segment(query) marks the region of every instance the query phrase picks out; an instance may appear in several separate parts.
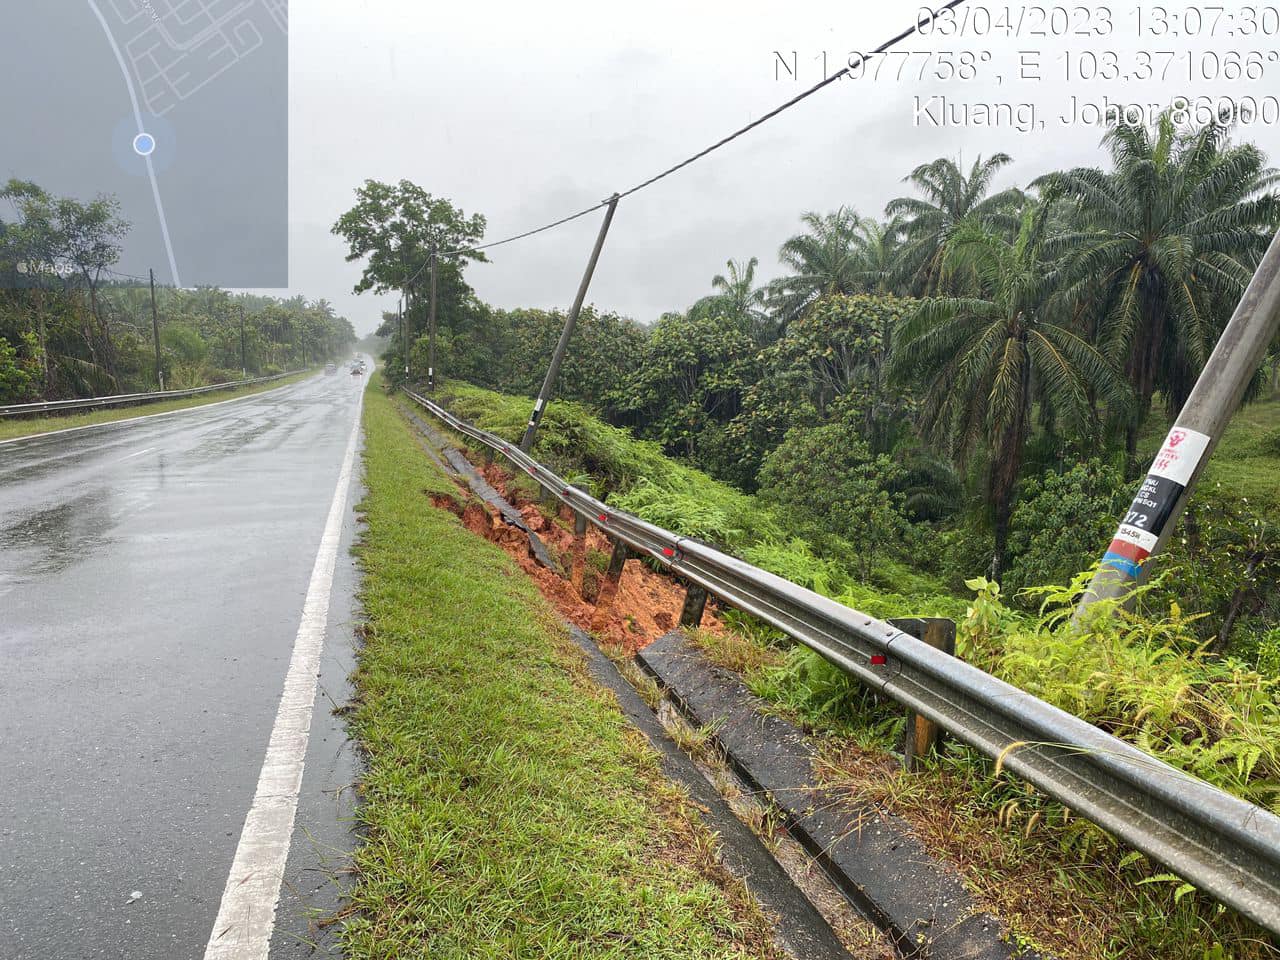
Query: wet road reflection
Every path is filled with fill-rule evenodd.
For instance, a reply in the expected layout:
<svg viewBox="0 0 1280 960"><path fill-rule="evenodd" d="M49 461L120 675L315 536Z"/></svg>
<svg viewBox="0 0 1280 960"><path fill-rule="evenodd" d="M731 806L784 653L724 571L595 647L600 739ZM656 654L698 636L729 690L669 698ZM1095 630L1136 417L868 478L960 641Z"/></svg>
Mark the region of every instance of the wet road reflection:
<svg viewBox="0 0 1280 960"><path fill-rule="evenodd" d="M7 960L201 958L269 737L311 570L364 380L322 376L278 391L169 416L0 445L0 782L0 955ZM329 858L349 844L348 828L331 797L355 778L354 760L339 722L329 716L331 699L343 703L353 654L349 619L355 591L354 568L344 550L330 619L312 773L310 756L290 874L298 884L314 886L320 848ZM309 932L307 911L317 905L288 895L281 913L278 957ZM354 524L349 510L344 542L349 544Z"/></svg>

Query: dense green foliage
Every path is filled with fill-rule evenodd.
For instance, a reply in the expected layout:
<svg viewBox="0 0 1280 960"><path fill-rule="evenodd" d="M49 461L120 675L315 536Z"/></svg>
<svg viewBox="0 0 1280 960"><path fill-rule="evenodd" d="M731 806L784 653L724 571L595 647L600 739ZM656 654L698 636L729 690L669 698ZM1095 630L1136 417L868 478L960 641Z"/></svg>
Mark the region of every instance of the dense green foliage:
<svg viewBox="0 0 1280 960"><path fill-rule="evenodd" d="M130 226L118 217L118 202L105 196L87 203L51 196L34 184L12 180L0 193L17 214L11 223L0 216L0 402L25 402L157 389L155 328L160 330L160 378L166 388L182 388L276 372L342 356L356 339L352 327L326 303L237 295L210 288L192 290L158 289L153 318L151 294L143 282L113 272Z"/></svg>
<svg viewBox="0 0 1280 960"><path fill-rule="evenodd" d="M860 567L837 560L857 581L882 582L913 569L957 589L978 572L1005 582L1016 604L1029 605L1018 589L1068 578L1095 562L1162 426L1152 404L1176 409L1199 370L1277 223L1276 177L1256 147L1234 143L1223 124L1180 130L1166 117L1152 128L1119 125L1102 138L1110 168L1045 173L1025 189L995 184L1012 170L1008 155L979 158L967 170L945 157L919 166L905 179L912 194L889 201L883 221L850 210L802 215L802 232L780 244L781 277L757 286L758 259L730 260L708 295L646 327L588 308L575 335L555 395L584 402L606 419L748 493L761 491L774 510L806 517L771 542L802 534L825 560L833 557L832 535L867 559ZM1271 596L1280 590L1266 527L1237 498L1270 488L1264 453L1246 488L1230 485L1188 520L1186 541L1169 551L1188 610L1205 615L1194 629L1219 652L1252 646L1255 635L1280 626ZM513 394L535 394L563 321L557 312L488 308L460 281L464 259L456 259L457 284L441 289L437 362L444 375ZM421 249L394 236L370 255L372 265ZM656 510L658 478L628 494ZM413 371L420 378L428 361L422 337L414 335ZM423 194L421 219L435 216L442 202ZM742 529L715 524L705 514L697 529ZM672 515L708 511L689 503ZM356 237L352 256L369 253ZM450 222L469 222L449 207Z"/></svg>
<svg viewBox="0 0 1280 960"><path fill-rule="evenodd" d="M880 618L917 615L948 616L959 624L958 653L962 658L1238 796L1280 812L1280 630L1264 634L1240 656L1217 657L1203 642L1202 623L1174 598L1171 574L1144 589L1134 612L1102 606L1084 632L1066 623L1083 580L1034 590L1024 599L1037 613L1013 608L998 586L985 578L971 579L962 597L951 594L936 580L882 557L865 580L858 548L772 495L767 487L752 497L662 454L657 445L600 422L579 404L561 401L550 405L535 454L618 506L670 529L720 543L751 563ZM1167 957L1273 958L1254 927L1183 888L1178 881L1013 778L991 775L989 764L971 749L950 743L936 762L964 786L956 798L973 828L1007 838L1006 862L1034 861L1067 899L1058 909L1124 909L1123 922L1100 924L1094 942L1069 945L1086 956L1163 960ZM822 731L842 734L875 751L893 749L902 728L902 714L845 673L751 619L730 611L728 620L764 652L741 658L754 664L747 677L753 689ZM1012 570L1031 580L1074 574L1072 538L1086 546L1098 529L1110 532L1117 468L1093 460L1062 473L1046 472L1013 519ZM529 401L450 381L442 394L451 407L483 427L513 439L520 435ZM798 460L787 474L804 475L803 446L788 439L780 449ZM842 457L835 437L814 458ZM1022 878L1016 871L1001 881L1015 886Z"/></svg>

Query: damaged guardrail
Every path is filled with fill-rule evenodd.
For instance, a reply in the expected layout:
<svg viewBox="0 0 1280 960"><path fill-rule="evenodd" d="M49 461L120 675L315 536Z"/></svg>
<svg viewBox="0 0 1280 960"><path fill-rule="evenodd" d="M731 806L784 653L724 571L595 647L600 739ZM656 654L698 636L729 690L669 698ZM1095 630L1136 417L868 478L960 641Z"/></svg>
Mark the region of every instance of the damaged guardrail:
<svg viewBox="0 0 1280 960"><path fill-rule="evenodd" d="M426 398L404 388L413 401L455 431L502 455L578 516L609 536L616 548L649 557L702 590L774 626L871 687L938 725L1055 799L1272 932L1280 934L1280 818L1183 772L1086 722L882 622L690 538L683 537L615 509L571 485L504 439L472 426Z"/></svg>
<svg viewBox="0 0 1280 960"><path fill-rule="evenodd" d="M0 417L34 415L142 404L172 399L180 399L217 391L277 381L305 371L298 370L272 376L244 379L188 389L117 395L104 397L51 401L16 405L0 406Z"/></svg>

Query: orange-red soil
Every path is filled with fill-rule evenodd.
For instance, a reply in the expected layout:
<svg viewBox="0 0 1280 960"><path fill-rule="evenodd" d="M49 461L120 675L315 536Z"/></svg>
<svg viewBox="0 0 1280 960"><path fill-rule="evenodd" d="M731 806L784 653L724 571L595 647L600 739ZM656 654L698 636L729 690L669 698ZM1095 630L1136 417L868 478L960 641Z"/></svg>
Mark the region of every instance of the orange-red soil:
<svg viewBox="0 0 1280 960"><path fill-rule="evenodd" d="M534 561L525 533L507 524L484 507L474 502L465 507L448 497L432 496L434 505L457 514L469 529L502 546L534 581L543 594L567 620L601 640L633 654L677 626L684 599L684 587L638 560L627 560L620 582L611 585L601 570L613 546L600 531L591 526L580 541L573 533L573 516L567 508L561 508L560 523L547 517L537 503L512 488L509 474L495 463L488 466L476 464L485 479L519 510L527 526L542 539L551 554L570 575L568 580ZM701 627L718 634L726 630L712 603L708 603ZM595 564L586 562L589 553L596 553Z"/></svg>

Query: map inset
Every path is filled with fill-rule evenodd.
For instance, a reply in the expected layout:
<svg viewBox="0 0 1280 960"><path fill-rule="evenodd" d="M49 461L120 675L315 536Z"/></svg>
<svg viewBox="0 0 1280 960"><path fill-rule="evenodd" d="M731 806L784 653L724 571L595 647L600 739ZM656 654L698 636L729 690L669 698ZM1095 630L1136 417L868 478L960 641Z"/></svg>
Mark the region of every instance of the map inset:
<svg viewBox="0 0 1280 960"><path fill-rule="evenodd" d="M142 275L152 268L161 280L183 286L282 287L288 283L288 17L287 0L46 0L42 3L13 5L0 16L0 60L12 76L8 95L0 104L0 121L11 134L0 146L0 179L32 180L51 193L86 200L101 193L116 195L132 228L119 271Z"/></svg>

